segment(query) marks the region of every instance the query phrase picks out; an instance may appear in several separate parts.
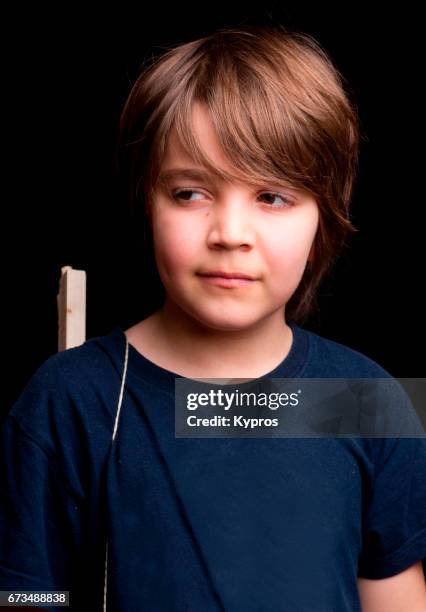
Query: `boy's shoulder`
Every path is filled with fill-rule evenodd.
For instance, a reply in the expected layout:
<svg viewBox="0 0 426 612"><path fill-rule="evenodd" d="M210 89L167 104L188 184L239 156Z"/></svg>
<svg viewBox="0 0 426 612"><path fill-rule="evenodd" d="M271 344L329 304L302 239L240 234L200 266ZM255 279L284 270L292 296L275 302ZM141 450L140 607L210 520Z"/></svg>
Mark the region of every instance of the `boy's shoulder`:
<svg viewBox="0 0 426 612"><path fill-rule="evenodd" d="M367 431L375 431L375 436L389 438L402 436L407 437L425 437L425 429L402 380L393 376L377 362L361 352L343 344L320 335L312 331L304 330L308 336L310 349L306 367L303 374L304 378L359 379L361 394L363 414L366 418ZM371 379L366 386L363 379Z"/></svg>
<svg viewBox="0 0 426 612"><path fill-rule="evenodd" d="M86 393L91 387L98 388L112 379L121 375L121 355L111 342L112 333L101 336L96 336L88 339L80 345L54 353L44 360L32 374L26 386L38 387L42 385L45 390L65 392L76 393L82 392Z"/></svg>
<svg viewBox="0 0 426 612"><path fill-rule="evenodd" d="M48 440L54 434L53 430L70 431L83 427L89 430L93 427L100 427L102 422L108 433L114 412L114 398L119 396L121 379L122 358L119 346L111 345L111 334L89 338L83 344L53 354L43 361L30 377L8 414L27 433L33 432L37 438Z"/></svg>
<svg viewBox="0 0 426 612"><path fill-rule="evenodd" d="M315 332L304 328L303 331L308 335L310 350L305 375L315 377L331 377L368 378L372 377L379 378L387 378L392 376L388 371L373 359L365 354L351 347L321 335Z"/></svg>
<svg viewBox="0 0 426 612"><path fill-rule="evenodd" d="M121 346L116 328L109 333L92 337L88 339L81 345L58 352L50 357L45 363L45 367L55 367L61 371L63 382L75 386L79 383L85 388L91 385L99 385L121 376L124 358L124 347Z"/></svg>

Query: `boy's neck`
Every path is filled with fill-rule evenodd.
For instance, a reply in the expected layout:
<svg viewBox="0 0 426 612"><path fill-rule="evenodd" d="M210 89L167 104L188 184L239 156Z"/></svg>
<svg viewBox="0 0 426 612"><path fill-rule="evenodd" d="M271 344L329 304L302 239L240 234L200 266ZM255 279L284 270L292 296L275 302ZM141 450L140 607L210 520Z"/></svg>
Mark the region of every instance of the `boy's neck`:
<svg viewBox="0 0 426 612"><path fill-rule="evenodd" d="M166 301L162 308L125 332L129 341L141 354L161 367L186 377L195 378L249 379L259 377L271 371L283 361L290 351L293 340L292 331L286 323L282 310L253 326L242 331L228 330L216 330L199 324L179 309Z"/></svg>

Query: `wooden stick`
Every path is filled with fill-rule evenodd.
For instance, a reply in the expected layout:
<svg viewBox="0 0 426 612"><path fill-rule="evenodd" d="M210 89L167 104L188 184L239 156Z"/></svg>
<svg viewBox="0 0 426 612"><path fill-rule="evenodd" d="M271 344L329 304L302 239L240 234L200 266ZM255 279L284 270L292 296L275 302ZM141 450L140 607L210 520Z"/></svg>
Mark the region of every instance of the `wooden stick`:
<svg viewBox="0 0 426 612"><path fill-rule="evenodd" d="M86 272L83 270L76 270L69 266L65 266L61 268L61 275L57 300L58 324L58 351L62 351L83 344L86 338Z"/></svg>

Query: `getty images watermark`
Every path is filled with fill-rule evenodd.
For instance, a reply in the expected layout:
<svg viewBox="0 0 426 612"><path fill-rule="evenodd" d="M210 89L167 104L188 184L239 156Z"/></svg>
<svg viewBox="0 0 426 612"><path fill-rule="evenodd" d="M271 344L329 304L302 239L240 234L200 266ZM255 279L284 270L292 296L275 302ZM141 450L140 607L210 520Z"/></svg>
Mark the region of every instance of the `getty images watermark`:
<svg viewBox="0 0 426 612"><path fill-rule="evenodd" d="M426 438L426 379L400 378L268 378L236 380L222 379L192 379L177 377L175 381L175 436L184 438L269 437L354 437L393 438L397 437Z"/></svg>

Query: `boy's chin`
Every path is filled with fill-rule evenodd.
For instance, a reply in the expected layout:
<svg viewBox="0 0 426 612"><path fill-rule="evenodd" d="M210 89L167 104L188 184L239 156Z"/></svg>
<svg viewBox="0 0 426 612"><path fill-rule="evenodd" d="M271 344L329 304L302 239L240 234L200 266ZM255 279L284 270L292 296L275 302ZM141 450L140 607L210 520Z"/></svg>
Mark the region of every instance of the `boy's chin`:
<svg viewBox="0 0 426 612"><path fill-rule="evenodd" d="M247 314L244 316L240 313L234 315L229 312L202 313L200 312L195 315L196 321L207 329L218 331L225 331L234 332L246 330L259 324L263 318L262 316L254 314Z"/></svg>

